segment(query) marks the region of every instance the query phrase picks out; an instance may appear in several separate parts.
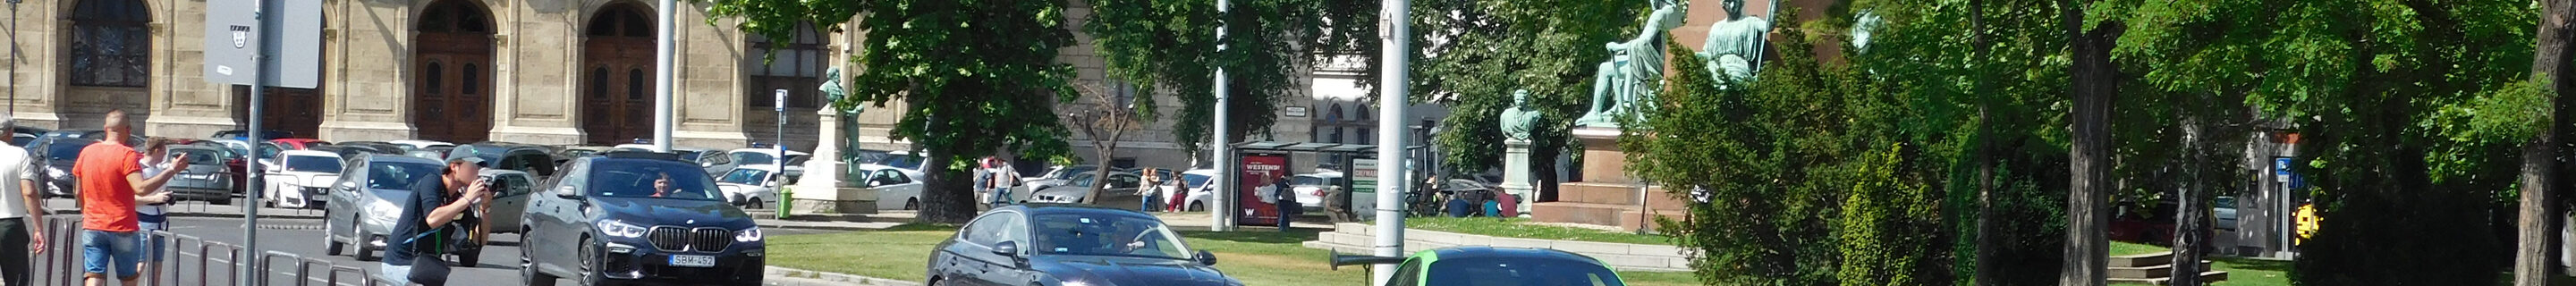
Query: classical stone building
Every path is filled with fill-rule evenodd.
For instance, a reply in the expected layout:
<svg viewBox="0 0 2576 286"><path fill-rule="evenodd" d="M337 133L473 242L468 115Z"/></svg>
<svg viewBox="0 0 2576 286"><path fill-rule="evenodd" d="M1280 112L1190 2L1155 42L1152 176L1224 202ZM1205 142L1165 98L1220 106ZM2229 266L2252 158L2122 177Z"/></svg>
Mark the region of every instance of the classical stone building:
<svg viewBox="0 0 2576 286"><path fill-rule="evenodd" d="M418 138L462 142L490 140L548 144L627 142L651 136L655 23L658 0L324 0L320 86L312 89L271 88L265 104L266 124L304 136L336 141ZM42 127L95 128L103 111L120 107L143 118L142 132L154 136L202 137L218 130L238 129L247 111L246 87L209 83L202 76L205 6L248 1L160 0L32 0L14 6L14 46L20 56L8 77L12 110L23 124ZM771 110L773 89L790 90L791 128L813 129L813 112L820 101L814 90L825 65L839 61L848 37L807 27L794 39L777 41L745 36L723 21L710 25L698 4L685 4L677 9L675 88L676 144L720 148L772 141L777 117ZM790 146L812 146L811 131L791 133ZM778 47L776 61L761 62L761 54Z"/></svg>

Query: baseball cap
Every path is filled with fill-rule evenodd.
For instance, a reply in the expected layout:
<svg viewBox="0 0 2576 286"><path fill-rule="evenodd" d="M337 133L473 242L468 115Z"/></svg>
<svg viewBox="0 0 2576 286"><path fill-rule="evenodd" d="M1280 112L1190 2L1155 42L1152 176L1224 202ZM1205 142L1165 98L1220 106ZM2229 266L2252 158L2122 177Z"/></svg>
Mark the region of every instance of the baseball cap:
<svg viewBox="0 0 2576 286"><path fill-rule="evenodd" d="M491 167L487 160L483 159L474 148L469 147L467 148L457 148L450 151L447 156L446 162L452 163L455 162L465 162L474 164L480 167Z"/></svg>

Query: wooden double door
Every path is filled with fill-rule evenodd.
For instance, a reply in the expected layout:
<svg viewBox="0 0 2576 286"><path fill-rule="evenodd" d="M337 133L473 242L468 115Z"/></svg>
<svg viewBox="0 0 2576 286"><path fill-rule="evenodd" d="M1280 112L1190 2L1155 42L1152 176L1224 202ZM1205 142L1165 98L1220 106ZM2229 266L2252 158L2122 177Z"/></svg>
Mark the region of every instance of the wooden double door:
<svg viewBox="0 0 2576 286"><path fill-rule="evenodd" d="M603 10L587 27L583 44L582 91L580 108L582 128L586 134L585 142L592 145L610 145L634 142L638 139L649 139L653 133L655 70L655 50L651 18L641 8L628 2L618 2Z"/></svg>
<svg viewBox="0 0 2576 286"><path fill-rule="evenodd" d="M492 79L493 38L488 19L481 8L467 1L448 0L434 4L423 15L415 37L416 53L411 66L415 69L410 117L420 139L462 143L480 142L488 139L493 120Z"/></svg>

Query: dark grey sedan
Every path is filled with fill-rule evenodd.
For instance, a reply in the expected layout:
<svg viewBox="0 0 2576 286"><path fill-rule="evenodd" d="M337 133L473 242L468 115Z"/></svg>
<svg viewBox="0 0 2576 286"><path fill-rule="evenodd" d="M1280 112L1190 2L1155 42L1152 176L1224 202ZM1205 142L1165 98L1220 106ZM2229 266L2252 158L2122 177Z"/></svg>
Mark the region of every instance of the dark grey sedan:
<svg viewBox="0 0 2576 286"><path fill-rule="evenodd" d="M215 147L196 145L174 145L167 147L171 156L185 155L190 161L187 169L177 171L182 172L165 186L172 192L172 199L180 201L202 201L220 205L230 205L234 196L240 194L234 187L233 176L227 172L227 167L222 160L235 156L227 150Z"/></svg>
<svg viewBox="0 0 2576 286"><path fill-rule="evenodd" d="M1192 251L1160 219L1132 210L1083 205L1034 203L992 209L971 222L953 237L937 246L928 262L927 280L930 285L1016 286L1219 285L1235 286L1243 284L1214 268L1215 258L1207 251Z"/></svg>

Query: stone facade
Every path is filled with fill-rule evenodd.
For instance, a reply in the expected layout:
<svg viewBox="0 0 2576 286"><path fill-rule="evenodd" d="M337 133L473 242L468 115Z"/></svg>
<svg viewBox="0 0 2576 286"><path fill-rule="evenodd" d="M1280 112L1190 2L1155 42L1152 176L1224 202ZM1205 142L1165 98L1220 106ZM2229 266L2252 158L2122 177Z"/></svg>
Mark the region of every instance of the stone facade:
<svg viewBox="0 0 2576 286"><path fill-rule="evenodd" d="M273 89L267 108L276 129L314 129L303 136L338 141L438 138L444 134L421 134L425 125L454 123L425 117L463 115L488 118L489 124L463 124L489 130L487 140L548 144L580 144L600 126L651 126L650 115L585 125L583 121L609 119L583 106L601 104L583 96L596 82L585 81L583 68L609 64L588 56L601 52L593 23L620 16L642 21L646 45L620 48L646 52L640 69L651 74L649 37L659 1L617 0L323 0L324 22L320 87L311 90ZM218 130L238 129L247 104L239 88L205 81L202 70L205 6L249 1L69 0L24 2L14 9L18 35L12 42L24 55L9 76L12 108L22 124L41 127L96 128L101 113L118 107L145 119L139 131L152 136L201 137ZM770 90L749 84L748 73L760 68L752 42L724 21L706 22L703 5L683 0L672 35L684 39L675 46L675 142L682 146L737 147L752 141L769 142L776 116L766 105ZM134 9L146 10L144 43L125 43L123 52L148 53L148 63L131 63L149 69L148 83L138 86L104 86L73 82L74 73L103 66L95 62L80 63L74 46L99 41L79 34L103 21L84 20L99 10ZM482 54L445 67L450 70L476 69L466 76L430 80L426 53L453 47L453 42L423 42L428 29L443 19L473 21ZM425 107L419 98L434 81L473 90L465 111ZM812 146L811 132L791 132L790 146ZM790 127L813 128L813 116L790 116ZM816 110L806 103L788 113L809 115ZM839 51L845 42L832 42L822 51ZM434 6L464 7L441 15ZM812 60L839 60L836 54Z"/></svg>

